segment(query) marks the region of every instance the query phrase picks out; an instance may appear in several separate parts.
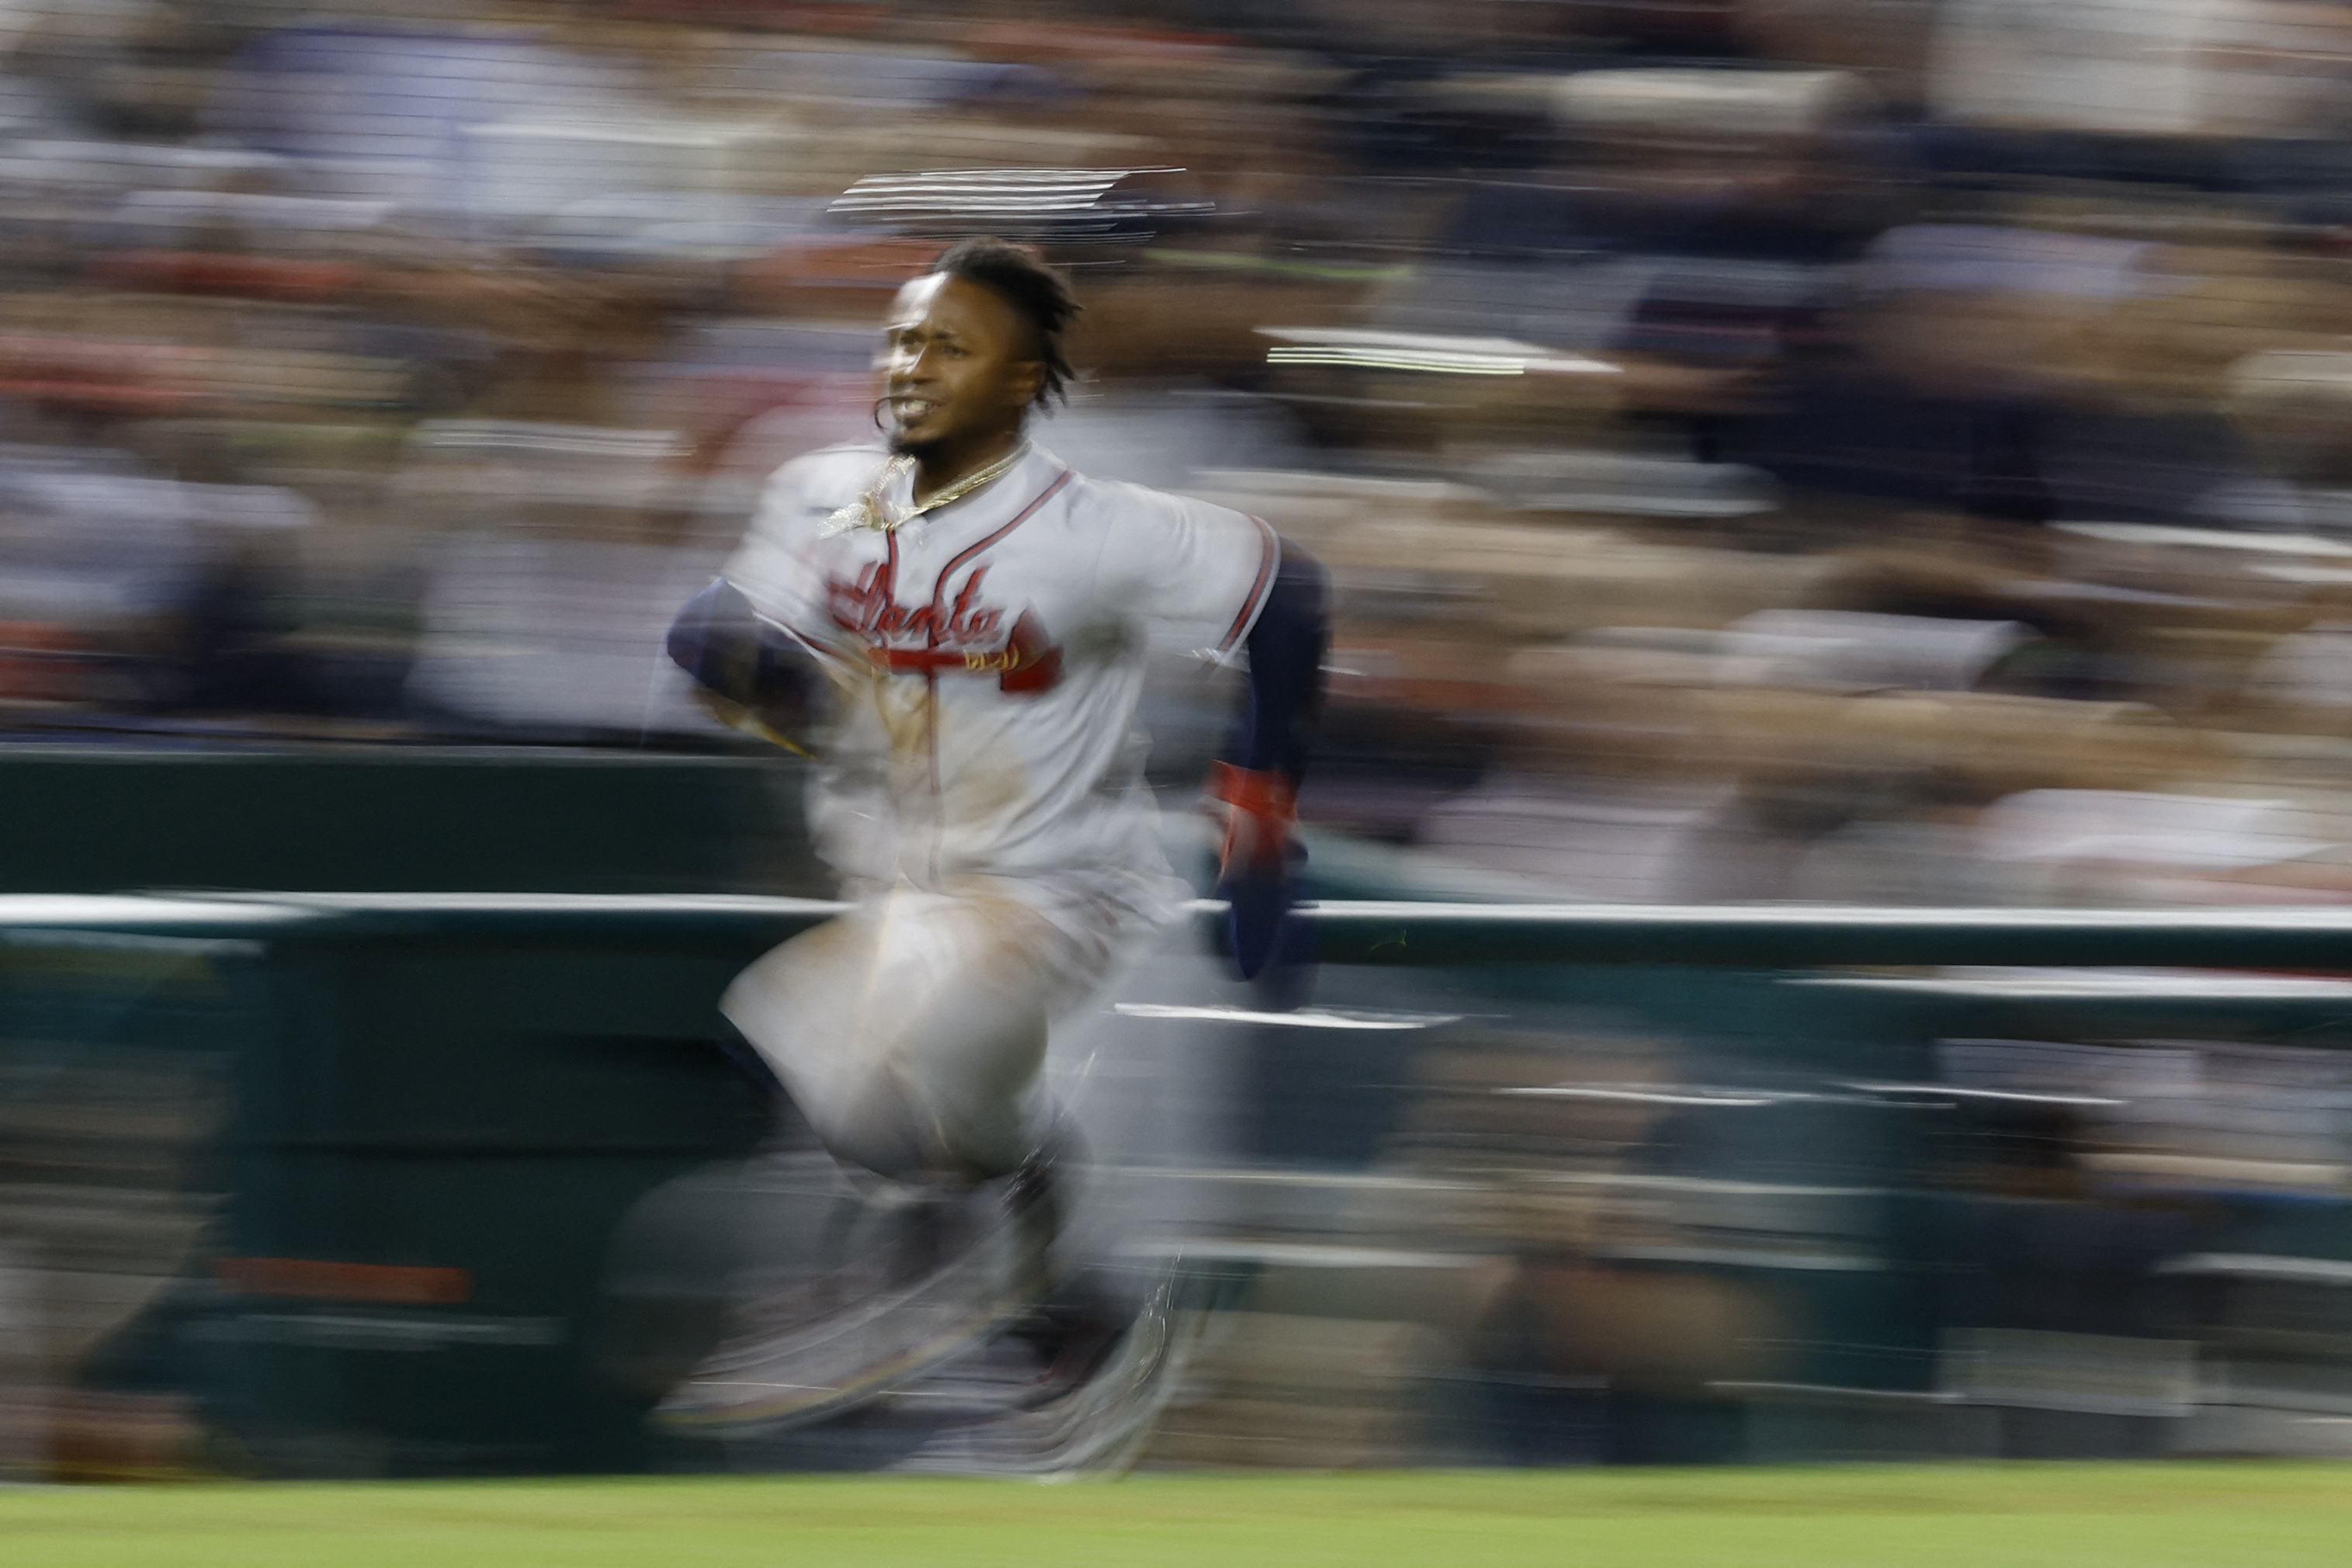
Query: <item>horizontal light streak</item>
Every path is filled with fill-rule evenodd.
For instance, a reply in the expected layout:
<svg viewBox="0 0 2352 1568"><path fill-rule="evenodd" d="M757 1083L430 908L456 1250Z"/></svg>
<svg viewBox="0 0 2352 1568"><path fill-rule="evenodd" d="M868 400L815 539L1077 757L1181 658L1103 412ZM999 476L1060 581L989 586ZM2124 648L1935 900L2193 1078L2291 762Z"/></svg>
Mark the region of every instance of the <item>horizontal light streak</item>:
<svg viewBox="0 0 2352 1568"><path fill-rule="evenodd" d="M1537 345L1503 338L1454 337L1334 328L1259 328L1260 335L1278 340L1266 357L1270 364L1317 365L1461 374L1517 375L1530 374L1618 374L1619 366L1583 355L1555 353Z"/></svg>
<svg viewBox="0 0 2352 1568"><path fill-rule="evenodd" d="M951 170L870 176L856 183L830 206L836 214L878 216L939 212L1039 214L1080 213L1096 207L1125 180L1142 174L1180 174L1185 172L1171 165L1088 169L997 169ZM1213 205L1202 199L1150 201L1139 194L1120 202L1158 211L1212 211Z"/></svg>
<svg viewBox="0 0 2352 1568"><path fill-rule="evenodd" d="M1450 358L1380 353L1372 351L1339 348L1318 349L1277 347L1268 352L1267 362L1273 364L1307 364L1414 371L1445 374L1515 376L1527 374L1527 362L1511 360Z"/></svg>
<svg viewBox="0 0 2352 1568"><path fill-rule="evenodd" d="M1460 1020L1457 1015L1353 1014L1308 1009L1287 1012L1258 1011L1223 1005L1181 1005L1120 1002L1112 1010L1120 1016L1150 1019L1204 1021L1234 1024L1258 1024L1289 1027L1382 1031L1418 1030Z"/></svg>

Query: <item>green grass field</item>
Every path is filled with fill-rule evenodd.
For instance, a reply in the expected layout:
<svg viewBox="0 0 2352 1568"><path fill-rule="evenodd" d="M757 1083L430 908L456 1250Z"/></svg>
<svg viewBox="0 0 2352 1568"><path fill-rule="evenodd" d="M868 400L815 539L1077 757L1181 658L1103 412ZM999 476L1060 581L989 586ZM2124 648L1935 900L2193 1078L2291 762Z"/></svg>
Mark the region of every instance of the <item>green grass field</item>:
<svg viewBox="0 0 2352 1568"><path fill-rule="evenodd" d="M697 1479L36 1489L0 1491L0 1563L8 1568L130 1568L428 1565L432 1568L604 1568L609 1565L810 1568L880 1564L948 1568L1237 1568L1265 1563L1313 1568L1499 1568L1503 1565L1790 1568L2275 1568L2352 1564L2352 1465L2245 1463L1638 1471L1164 1475L1073 1485L872 1479Z"/></svg>

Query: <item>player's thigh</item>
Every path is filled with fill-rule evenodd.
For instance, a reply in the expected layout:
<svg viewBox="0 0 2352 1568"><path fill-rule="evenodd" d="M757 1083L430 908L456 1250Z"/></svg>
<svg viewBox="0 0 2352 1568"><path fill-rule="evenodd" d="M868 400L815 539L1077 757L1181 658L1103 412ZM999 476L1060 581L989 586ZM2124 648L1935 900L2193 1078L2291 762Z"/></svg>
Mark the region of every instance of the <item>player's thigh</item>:
<svg viewBox="0 0 2352 1568"><path fill-rule="evenodd" d="M788 1079L856 1079L884 1068L912 1079L952 1084L958 1093L1011 1092L1034 1074L1041 1059L1055 973L1048 961L1055 931L1041 917L1016 900L901 889L884 893L786 942L750 966L730 987L721 1007Z"/></svg>
<svg viewBox="0 0 2352 1568"><path fill-rule="evenodd" d="M737 975L721 999L721 1010L772 1062L810 1071L846 1054L852 1047L880 946L871 912L860 907L803 932L767 952Z"/></svg>
<svg viewBox="0 0 2352 1568"><path fill-rule="evenodd" d="M772 1066L802 1116L836 1157L887 1175L922 1164L924 1141L911 1107L880 1068L885 1055L873 1032L882 1023L872 998L888 987L879 980L886 948L880 912L870 900L772 949L738 975L721 999L721 1011Z"/></svg>
<svg viewBox="0 0 2352 1568"><path fill-rule="evenodd" d="M1053 928L1032 910L1014 900L958 893L927 904L890 936L894 1019L883 1049L895 1072L930 1098L953 1105L975 1105L1023 1093L1043 1064L1055 981L1052 961Z"/></svg>

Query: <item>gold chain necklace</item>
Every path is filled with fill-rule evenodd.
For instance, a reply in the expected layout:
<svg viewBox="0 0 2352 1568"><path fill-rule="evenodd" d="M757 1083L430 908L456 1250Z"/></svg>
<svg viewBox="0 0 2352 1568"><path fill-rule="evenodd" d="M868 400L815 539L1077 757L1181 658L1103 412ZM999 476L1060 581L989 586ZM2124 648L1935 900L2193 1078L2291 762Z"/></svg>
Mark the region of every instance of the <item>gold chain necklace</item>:
<svg viewBox="0 0 2352 1568"><path fill-rule="evenodd" d="M874 475L860 498L831 513L824 530L827 537L862 527L889 533L928 512L945 506L1004 475L1031 450L1025 441L1003 458L959 479L926 501L912 506L894 517L882 495L901 476L913 472L917 460L904 454L888 459Z"/></svg>

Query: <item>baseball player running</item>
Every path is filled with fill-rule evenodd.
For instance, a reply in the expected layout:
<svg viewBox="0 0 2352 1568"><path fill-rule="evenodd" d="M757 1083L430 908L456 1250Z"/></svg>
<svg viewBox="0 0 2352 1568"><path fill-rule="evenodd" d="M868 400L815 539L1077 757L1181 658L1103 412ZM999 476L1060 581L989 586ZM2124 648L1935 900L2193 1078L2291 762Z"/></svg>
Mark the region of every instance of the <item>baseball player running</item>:
<svg viewBox="0 0 2352 1568"><path fill-rule="evenodd" d="M1210 786L1227 816L1222 862L1234 958L1246 976L1266 961L1288 899L1293 800L1319 689L1326 593L1320 568L1259 521L1219 506L1079 475L1026 437L1029 414L1060 397L1069 373L1061 336L1078 308L1060 277L1021 247L977 237L952 246L894 299L877 364L887 447L830 447L787 464L771 479L740 552L673 626L670 652L723 718L815 756L808 819L854 908L766 954L732 982L722 1009L773 1069L827 1151L898 1218L896 1258L856 1300L818 1312L743 1310L731 1338L667 1401L669 1420L724 1428L806 1421L911 1379L1009 1320L1040 1286L1070 1142L1039 1081L1050 1022L1093 995L1179 908L1185 892L1160 855L1136 713L1153 624L1182 627L1207 655L1247 658L1246 701ZM956 1234L982 1189L1000 1194L999 1247ZM1059 1371L1097 1354L1104 1336L1071 1331L1046 1351Z"/></svg>

